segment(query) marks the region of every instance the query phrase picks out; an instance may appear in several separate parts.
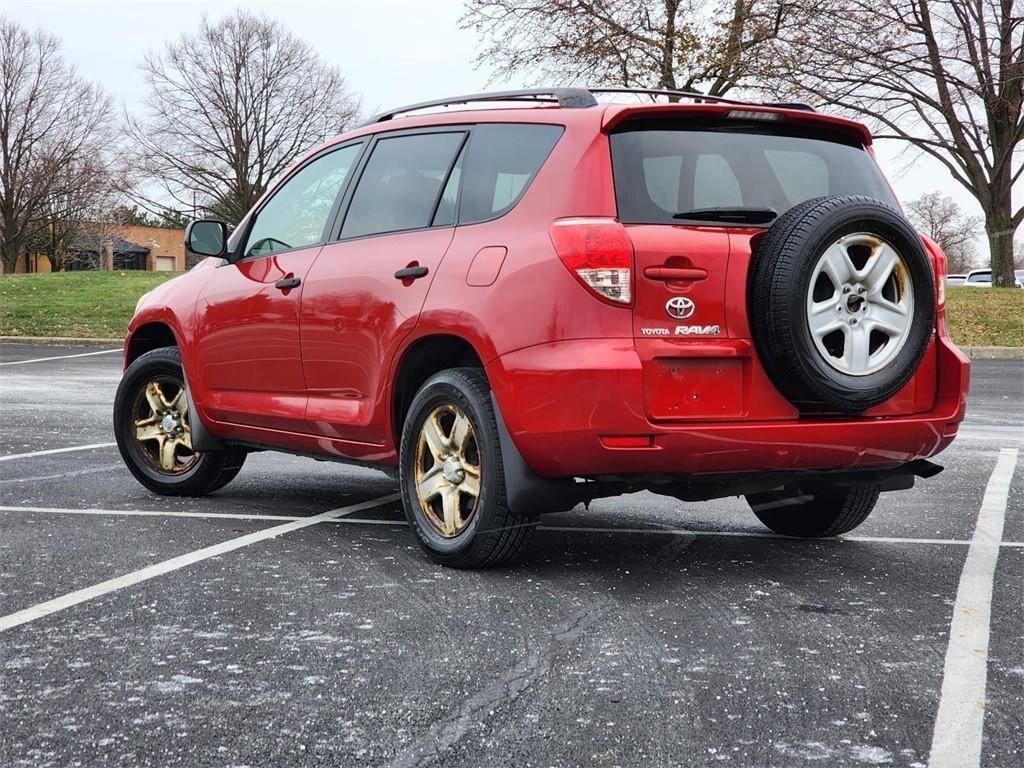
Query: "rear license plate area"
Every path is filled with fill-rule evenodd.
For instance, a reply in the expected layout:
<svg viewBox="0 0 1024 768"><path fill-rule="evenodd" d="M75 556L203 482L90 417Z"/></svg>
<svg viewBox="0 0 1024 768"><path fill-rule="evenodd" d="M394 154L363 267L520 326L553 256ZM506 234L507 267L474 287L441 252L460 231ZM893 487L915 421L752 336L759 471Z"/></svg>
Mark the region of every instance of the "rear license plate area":
<svg viewBox="0 0 1024 768"><path fill-rule="evenodd" d="M744 415L745 403L743 368L743 359L709 358L654 358L647 367L648 416L657 420L706 420L733 419Z"/></svg>

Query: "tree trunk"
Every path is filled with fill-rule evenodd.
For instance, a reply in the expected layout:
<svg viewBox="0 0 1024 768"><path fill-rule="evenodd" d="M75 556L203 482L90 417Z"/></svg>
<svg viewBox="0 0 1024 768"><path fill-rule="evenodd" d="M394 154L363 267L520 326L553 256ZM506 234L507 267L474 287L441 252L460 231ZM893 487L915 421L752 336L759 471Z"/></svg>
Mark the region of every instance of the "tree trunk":
<svg viewBox="0 0 1024 768"><path fill-rule="evenodd" d="M112 240L108 238L104 238L101 243L99 271L113 271L113 244Z"/></svg>
<svg viewBox="0 0 1024 768"><path fill-rule="evenodd" d="M985 227L990 249L991 259L992 283L993 287L1015 287L1015 280L1013 266L1014 245L1013 240L1014 231L1012 220L1011 198L1008 189L1007 192L994 199L993 204L985 210Z"/></svg>
<svg viewBox="0 0 1024 768"><path fill-rule="evenodd" d="M10 240L0 240L0 259L3 265L3 270L5 274L14 274L21 251L21 243L20 239L14 239Z"/></svg>

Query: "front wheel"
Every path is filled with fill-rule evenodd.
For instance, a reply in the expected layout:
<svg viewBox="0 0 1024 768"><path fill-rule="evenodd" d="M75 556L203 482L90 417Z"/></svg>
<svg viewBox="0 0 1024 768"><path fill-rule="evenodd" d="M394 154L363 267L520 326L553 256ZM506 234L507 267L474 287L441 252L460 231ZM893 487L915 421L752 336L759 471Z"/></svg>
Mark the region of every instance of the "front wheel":
<svg viewBox="0 0 1024 768"><path fill-rule="evenodd" d="M196 417L190 413L179 349L168 346L145 353L131 364L122 378L115 397L114 416L115 437L123 460L136 479L150 490L162 495L201 496L221 488L233 479L241 469L246 453L243 449L234 448L213 452L198 452L192 449L191 419Z"/></svg>
<svg viewBox="0 0 1024 768"><path fill-rule="evenodd" d="M816 538L836 536L851 531L862 523L874 508L879 497L879 486L873 483L862 483L850 485L836 485L824 484L806 488L750 494L745 497L756 517L769 529L783 535L806 538Z"/></svg>
<svg viewBox="0 0 1024 768"><path fill-rule="evenodd" d="M537 523L537 515L517 515L508 509L499 437L488 382L479 369L457 368L439 372L424 384L411 403L403 428L400 452L400 484L405 515L421 546L434 561L451 567L470 568L494 566L513 561L522 553Z"/></svg>

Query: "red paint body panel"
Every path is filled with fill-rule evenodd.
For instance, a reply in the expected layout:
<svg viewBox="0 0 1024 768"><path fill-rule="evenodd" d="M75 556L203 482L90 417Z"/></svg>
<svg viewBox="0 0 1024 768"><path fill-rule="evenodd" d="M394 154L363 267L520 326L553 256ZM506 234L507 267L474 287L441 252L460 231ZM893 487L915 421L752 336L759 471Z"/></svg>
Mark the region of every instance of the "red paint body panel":
<svg viewBox="0 0 1024 768"><path fill-rule="evenodd" d="M226 439L391 465L395 464L394 379L405 354L419 342L439 335L456 336L469 343L481 360L513 440L532 470L546 477L740 472L891 465L934 455L948 445L965 411L970 363L949 341L941 307L933 340L918 373L896 397L858 417L804 417L776 391L756 356L747 319L747 273L760 228L642 225L625 227L634 246L632 307L599 300L560 262L548 233L552 220L570 217L615 217L617 213L607 131L639 114L723 115L729 105L666 105L474 110L417 116L361 128L337 140L409 128L494 122L552 123L566 130L520 201L507 214L489 222L336 242L231 265L213 258L144 297L128 331L129 339L148 323L166 324L177 339L197 414L213 434ZM646 334L644 328L675 328L663 309L671 296L689 297L698 307L687 323L719 327L719 334L682 337ZM815 123L870 143L866 129L856 123L809 112L775 109L796 122ZM414 263L429 268L429 277L404 282L393 273ZM300 287L283 293L272 283L291 274L303 279ZM669 269L688 269L693 279L663 279Z"/></svg>

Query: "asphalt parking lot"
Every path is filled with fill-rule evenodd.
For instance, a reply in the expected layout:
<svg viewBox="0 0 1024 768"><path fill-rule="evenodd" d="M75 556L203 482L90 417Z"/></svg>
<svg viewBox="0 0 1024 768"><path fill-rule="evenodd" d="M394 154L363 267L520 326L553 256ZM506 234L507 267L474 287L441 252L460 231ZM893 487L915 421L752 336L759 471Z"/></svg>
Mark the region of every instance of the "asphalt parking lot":
<svg viewBox="0 0 1024 768"><path fill-rule="evenodd" d="M110 409L120 370L120 354L87 349L0 345L0 766L143 765L746 766L1021 766L1024 758L1024 456L1024 361L976 361L969 418L955 444L939 460L947 470L912 491L886 495L868 522L843 539L804 543L767 535L740 498L689 505L644 493L546 518L525 563L505 570L456 573L428 562L401 521L393 480L378 472L270 453L254 454L233 484L206 499L167 499L147 493L122 467L111 435Z"/></svg>

